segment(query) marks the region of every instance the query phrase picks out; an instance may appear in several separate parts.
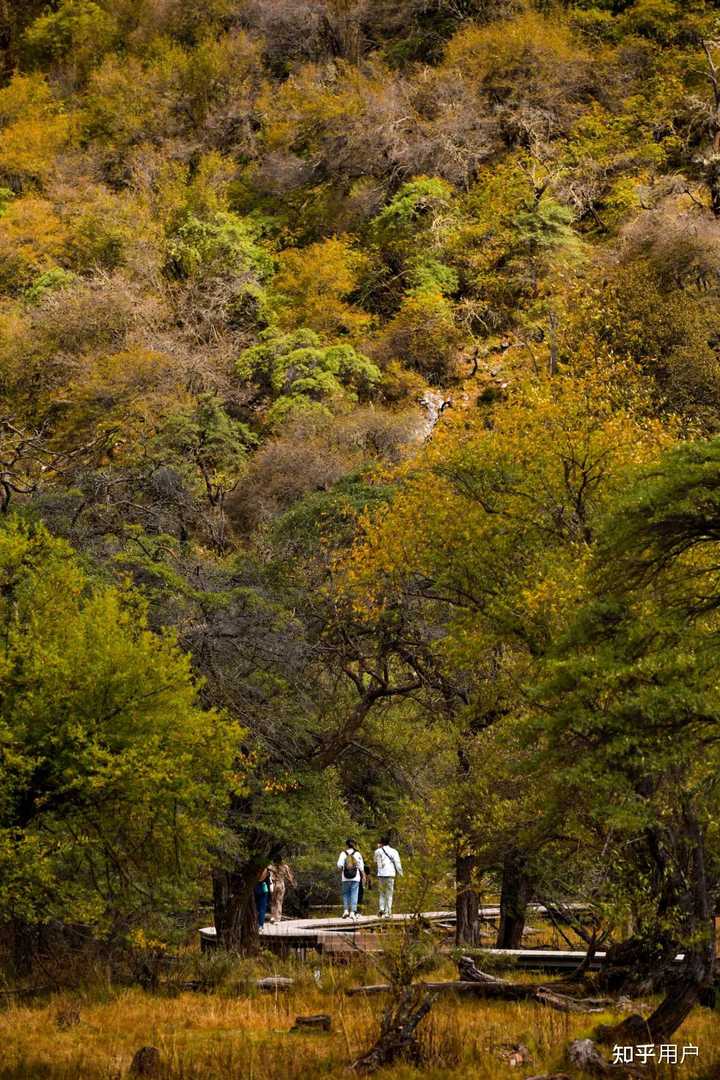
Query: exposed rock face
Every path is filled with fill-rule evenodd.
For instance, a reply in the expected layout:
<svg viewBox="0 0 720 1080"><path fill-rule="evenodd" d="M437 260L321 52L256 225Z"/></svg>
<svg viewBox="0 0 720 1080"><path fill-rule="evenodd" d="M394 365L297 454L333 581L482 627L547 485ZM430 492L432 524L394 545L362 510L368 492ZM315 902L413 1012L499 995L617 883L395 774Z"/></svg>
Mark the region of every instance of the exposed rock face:
<svg viewBox="0 0 720 1080"><path fill-rule="evenodd" d="M430 437L443 411L451 405L451 400L446 398L443 394L431 390L427 390L420 399L420 404L426 414L420 425L420 439L426 439Z"/></svg>

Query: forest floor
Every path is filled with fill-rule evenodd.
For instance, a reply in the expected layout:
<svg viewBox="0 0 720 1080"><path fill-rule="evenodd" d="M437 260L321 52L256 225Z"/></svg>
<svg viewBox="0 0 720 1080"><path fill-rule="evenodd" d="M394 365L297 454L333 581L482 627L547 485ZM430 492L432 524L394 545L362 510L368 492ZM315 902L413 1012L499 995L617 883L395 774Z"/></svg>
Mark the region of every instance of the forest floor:
<svg viewBox="0 0 720 1080"><path fill-rule="evenodd" d="M163 993L107 987L54 995L30 1004L12 1004L0 1013L0 1080L119 1080L126 1077L135 1051L146 1044L156 1047L162 1056L162 1077L173 1080L297 1080L348 1077L347 1065L375 1041L383 997L347 997L346 988L378 980L373 965L289 964L267 956L255 963L243 962L226 969L212 992L183 992L169 985ZM567 1015L537 1005L463 1000L447 997L439 999L420 1031L425 1063L421 1069L401 1064L375 1074L389 1080L467 1080L508 1080L567 1070L563 1050L572 1039L589 1036L597 1024L621 1018L622 1014ZM698 1055L675 1067L648 1065L647 1077L681 1077L685 1080L720 1078L720 1026L717 1012L698 1008L673 1039L679 1047L697 1046ZM321 1013L332 1016L330 1033L290 1034L295 1017ZM290 975L296 981L284 992L261 992L253 985L256 977L269 974ZM528 1047L529 1061L514 1068L507 1059L517 1043ZM454 978L455 969L449 960L441 963L432 978ZM548 977L533 976L534 981L548 983Z"/></svg>

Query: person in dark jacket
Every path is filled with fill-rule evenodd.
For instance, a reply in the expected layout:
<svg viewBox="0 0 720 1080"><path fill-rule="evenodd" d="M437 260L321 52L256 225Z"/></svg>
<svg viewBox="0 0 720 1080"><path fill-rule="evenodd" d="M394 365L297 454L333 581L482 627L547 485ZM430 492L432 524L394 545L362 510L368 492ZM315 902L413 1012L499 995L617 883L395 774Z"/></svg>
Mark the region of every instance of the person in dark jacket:
<svg viewBox="0 0 720 1080"><path fill-rule="evenodd" d="M259 933L263 933L268 907L270 902L272 881L270 867L267 866L259 872L258 878L254 888L254 895L257 912Z"/></svg>

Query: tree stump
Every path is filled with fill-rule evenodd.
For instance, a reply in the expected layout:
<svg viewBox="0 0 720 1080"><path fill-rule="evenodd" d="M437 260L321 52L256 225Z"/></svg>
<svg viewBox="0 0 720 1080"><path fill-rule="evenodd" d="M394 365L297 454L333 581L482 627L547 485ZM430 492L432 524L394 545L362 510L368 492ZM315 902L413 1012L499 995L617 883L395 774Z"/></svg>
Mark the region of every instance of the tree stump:
<svg viewBox="0 0 720 1080"><path fill-rule="evenodd" d="M324 1014L320 1014L306 1017L300 1016L296 1017L294 1025L290 1030L291 1033L320 1030L326 1032L330 1032L332 1023L330 1015Z"/></svg>
<svg viewBox="0 0 720 1080"><path fill-rule="evenodd" d="M514 1068L520 1066L529 1065L531 1062L531 1055L529 1049L523 1043L517 1044L502 1044L497 1047L498 1054L509 1066Z"/></svg>
<svg viewBox="0 0 720 1080"><path fill-rule="evenodd" d="M568 1047L567 1056L571 1064L578 1068L601 1075L606 1075L611 1071L611 1067L598 1051L592 1040L588 1039L574 1040Z"/></svg>
<svg viewBox="0 0 720 1080"><path fill-rule="evenodd" d="M159 1077L161 1070L161 1057L158 1049L151 1046L145 1046L136 1051L130 1067L129 1073L131 1076L152 1077Z"/></svg>
<svg viewBox="0 0 720 1080"><path fill-rule="evenodd" d="M56 1026L63 1031L79 1024L81 1019L79 1010L76 1007L68 1006L59 1010L56 1016Z"/></svg>
<svg viewBox="0 0 720 1080"><path fill-rule="evenodd" d="M421 984L415 984L398 991L385 1011L378 1040L371 1050L355 1061L351 1067L355 1071L363 1073L371 1073L399 1059L403 1059L415 1064L420 1064L421 1054L416 1032L418 1025L429 1012L437 996Z"/></svg>
<svg viewBox="0 0 720 1080"><path fill-rule="evenodd" d="M480 970L475 963L472 957L464 955L459 958L458 967L461 980L488 983L496 983L500 981L495 977Z"/></svg>
<svg viewBox="0 0 720 1080"><path fill-rule="evenodd" d="M611 1064L600 1054L594 1042L590 1039L577 1039L570 1044L567 1051L568 1060L574 1066L586 1072L601 1076L643 1077L647 1074L643 1068L630 1066L625 1064Z"/></svg>

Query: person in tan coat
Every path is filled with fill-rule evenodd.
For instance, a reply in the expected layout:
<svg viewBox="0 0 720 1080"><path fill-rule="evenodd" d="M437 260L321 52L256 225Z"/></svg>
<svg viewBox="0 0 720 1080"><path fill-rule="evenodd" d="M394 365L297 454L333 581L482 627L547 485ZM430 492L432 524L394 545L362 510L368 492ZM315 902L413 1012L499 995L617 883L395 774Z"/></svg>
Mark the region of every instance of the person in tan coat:
<svg viewBox="0 0 720 1080"><path fill-rule="evenodd" d="M271 923L279 923L282 918L282 911L287 886L295 887L297 883L291 867L283 858L271 866L273 885L271 900Z"/></svg>

